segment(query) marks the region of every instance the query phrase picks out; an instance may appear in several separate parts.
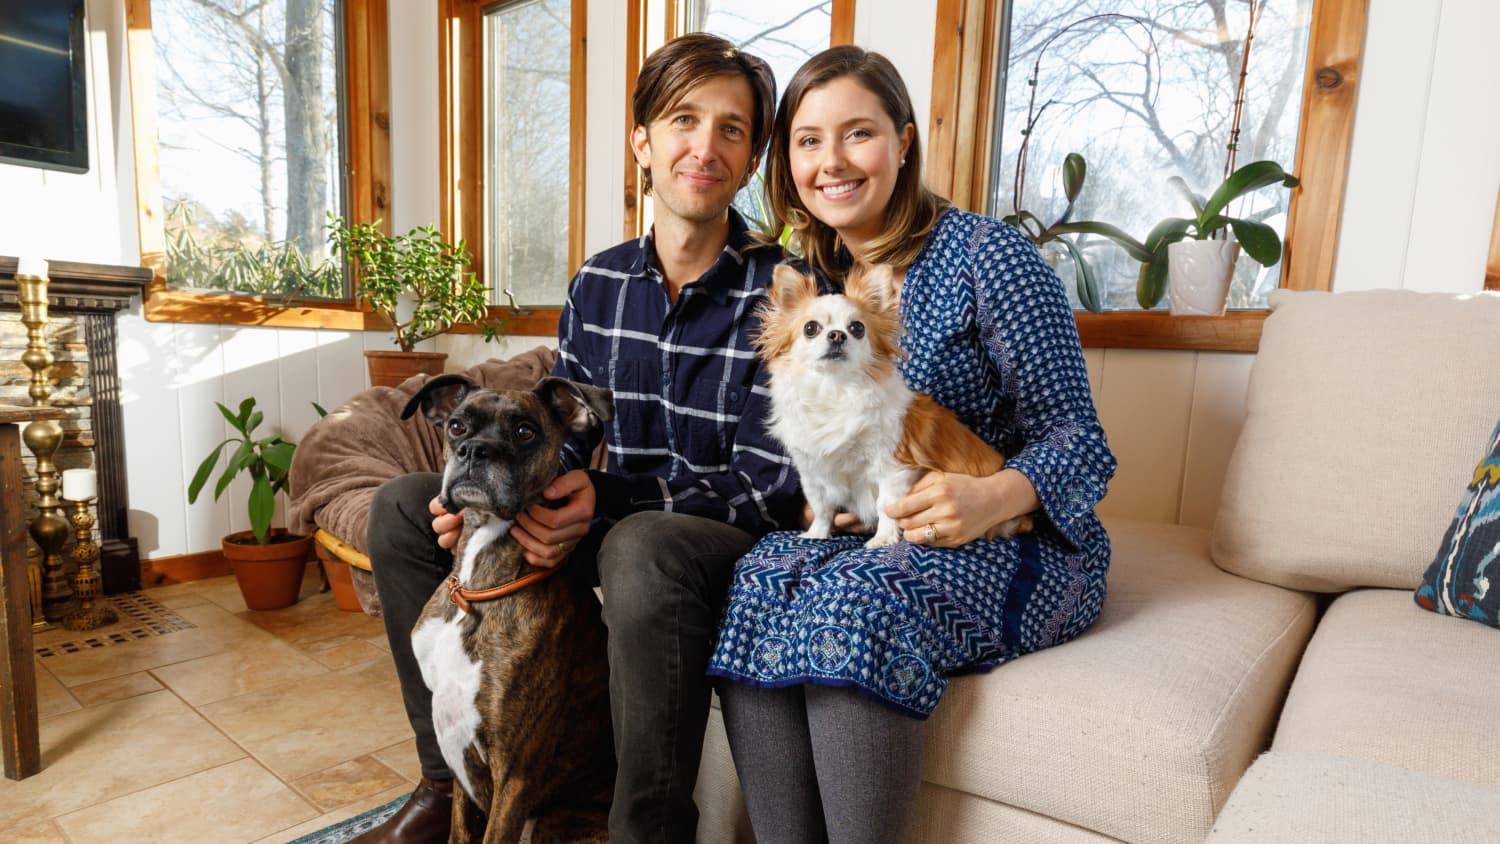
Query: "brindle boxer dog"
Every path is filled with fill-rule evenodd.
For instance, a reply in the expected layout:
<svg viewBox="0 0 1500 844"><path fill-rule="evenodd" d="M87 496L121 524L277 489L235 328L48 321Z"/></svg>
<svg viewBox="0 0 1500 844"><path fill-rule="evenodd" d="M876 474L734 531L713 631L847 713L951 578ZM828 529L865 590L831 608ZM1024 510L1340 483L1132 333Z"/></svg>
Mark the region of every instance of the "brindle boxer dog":
<svg viewBox="0 0 1500 844"><path fill-rule="evenodd" d="M560 448L569 433L591 429L614 417L611 392L558 378L546 378L532 391L488 391L461 375L444 375L431 379L403 410L403 419L420 410L445 432L448 456L439 498L448 512L462 512L463 526L452 575L434 593L412 633L413 649L432 695L432 719L443 757L457 777L450 842L517 842L528 818L535 818L531 842L605 842L614 768L607 686L606 633L591 585L565 564L549 570L529 565L509 531L518 513L537 501L557 473Z"/></svg>

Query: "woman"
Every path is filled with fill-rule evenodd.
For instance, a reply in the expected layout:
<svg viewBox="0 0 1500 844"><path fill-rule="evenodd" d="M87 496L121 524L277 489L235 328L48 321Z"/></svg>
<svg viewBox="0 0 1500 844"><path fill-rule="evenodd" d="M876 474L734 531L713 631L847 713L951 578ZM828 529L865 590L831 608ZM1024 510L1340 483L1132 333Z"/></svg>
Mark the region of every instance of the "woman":
<svg viewBox="0 0 1500 844"><path fill-rule="evenodd" d="M771 139L768 186L777 228L790 224L811 267L837 279L853 259L894 266L906 353L901 370L908 384L953 410L977 434L1010 458L1005 468L988 478L930 472L887 510L904 531L905 543L867 551L860 535L802 541L794 531L769 534L737 566L710 673L730 681L719 683L726 726L757 838L762 842L903 840L919 780L924 724L954 674L981 671L1075 637L1096 619L1104 598L1110 543L1093 510L1116 466L1096 416L1073 316L1058 279L1022 234L992 219L956 210L922 186L920 148L906 87L888 59L845 45L816 55L795 74L779 106ZM1016 539L978 539L995 522L1035 511L1037 529Z"/></svg>

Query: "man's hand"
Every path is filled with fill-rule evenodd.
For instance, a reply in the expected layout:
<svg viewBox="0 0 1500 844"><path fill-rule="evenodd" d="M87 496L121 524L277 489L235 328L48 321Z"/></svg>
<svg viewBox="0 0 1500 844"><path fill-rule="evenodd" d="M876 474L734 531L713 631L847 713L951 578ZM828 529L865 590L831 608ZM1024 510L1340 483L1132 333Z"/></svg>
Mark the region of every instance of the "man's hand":
<svg viewBox="0 0 1500 844"><path fill-rule="evenodd" d="M582 470L574 470L557 477L542 495L549 501L565 499L566 503L556 510L536 504L518 515L516 523L510 534L524 547L526 560L534 566L553 567L563 561L576 544L588 534L596 504L595 491L587 473Z"/></svg>
<svg viewBox="0 0 1500 844"><path fill-rule="evenodd" d="M462 515L449 513L440 505L439 498L435 497L429 503L429 511L433 515L432 528L437 535L437 541L440 547L449 550L453 549L461 535L462 523Z"/></svg>
<svg viewBox="0 0 1500 844"><path fill-rule="evenodd" d="M874 533L873 529L863 524L856 515L840 510L834 514L833 526L838 532L866 535ZM810 504L804 503L801 527L805 529L811 525L813 516Z"/></svg>

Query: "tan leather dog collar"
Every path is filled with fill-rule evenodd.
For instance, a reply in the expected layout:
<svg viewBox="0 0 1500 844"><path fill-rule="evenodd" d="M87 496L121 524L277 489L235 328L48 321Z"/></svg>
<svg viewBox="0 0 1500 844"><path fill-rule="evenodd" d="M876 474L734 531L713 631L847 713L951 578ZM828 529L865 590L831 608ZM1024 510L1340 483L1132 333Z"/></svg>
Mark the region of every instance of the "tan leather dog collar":
<svg viewBox="0 0 1500 844"><path fill-rule="evenodd" d="M471 613L471 603L488 601L509 595L556 574L562 564L549 568L540 568L536 571L495 587L481 590L470 590L463 587L454 573L450 573L446 580L452 601L465 613Z"/></svg>

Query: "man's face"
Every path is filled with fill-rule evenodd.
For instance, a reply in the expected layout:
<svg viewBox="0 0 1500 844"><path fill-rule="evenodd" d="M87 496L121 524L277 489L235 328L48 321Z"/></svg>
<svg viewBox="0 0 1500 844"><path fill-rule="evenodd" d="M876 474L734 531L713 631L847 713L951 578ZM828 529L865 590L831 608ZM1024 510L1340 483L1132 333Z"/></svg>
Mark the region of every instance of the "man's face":
<svg viewBox="0 0 1500 844"><path fill-rule="evenodd" d="M739 75L712 77L692 89L673 107L646 126L635 126L630 142L638 165L651 171L654 218L662 222L673 219L695 224L708 223L719 219L748 178L752 156L751 137L754 98L749 82Z"/></svg>

